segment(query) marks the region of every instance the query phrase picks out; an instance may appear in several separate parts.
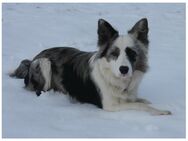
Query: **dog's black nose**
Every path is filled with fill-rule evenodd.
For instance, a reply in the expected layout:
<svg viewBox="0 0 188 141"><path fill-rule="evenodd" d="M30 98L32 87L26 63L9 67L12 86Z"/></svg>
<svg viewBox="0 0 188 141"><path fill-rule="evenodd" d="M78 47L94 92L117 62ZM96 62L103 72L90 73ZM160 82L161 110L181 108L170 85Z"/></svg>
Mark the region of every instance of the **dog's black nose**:
<svg viewBox="0 0 188 141"><path fill-rule="evenodd" d="M120 66L119 71L120 69L121 74L127 74L129 70L130 69L126 66Z"/></svg>

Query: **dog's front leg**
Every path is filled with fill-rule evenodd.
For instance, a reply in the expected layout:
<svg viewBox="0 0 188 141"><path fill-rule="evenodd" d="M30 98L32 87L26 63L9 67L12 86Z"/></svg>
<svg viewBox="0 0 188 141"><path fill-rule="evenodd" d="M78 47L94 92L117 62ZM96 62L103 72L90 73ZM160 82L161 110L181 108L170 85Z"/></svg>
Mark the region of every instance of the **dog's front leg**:
<svg viewBox="0 0 188 141"><path fill-rule="evenodd" d="M103 109L109 111L116 111L131 110L143 111L147 112L152 115L170 115L171 113L170 111L162 110L157 109L150 106L144 103L134 102L127 103L123 101L118 104L116 103L117 104L113 104L103 105Z"/></svg>
<svg viewBox="0 0 188 141"><path fill-rule="evenodd" d="M139 84L140 84L143 78L144 74L143 72L137 70L135 71L134 72L132 78L132 79L127 90L128 94L129 94L128 101L133 102L138 102L147 104L151 104L151 102L145 99L139 98L137 97L138 93Z"/></svg>
<svg viewBox="0 0 188 141"><path fill-rule="evenodd" d="M132 78L127 90L130 91L134 90L136 86L137 87L138 87L142 80L144 75L144 73L140 71L136 70L133 72Z"/></svg>

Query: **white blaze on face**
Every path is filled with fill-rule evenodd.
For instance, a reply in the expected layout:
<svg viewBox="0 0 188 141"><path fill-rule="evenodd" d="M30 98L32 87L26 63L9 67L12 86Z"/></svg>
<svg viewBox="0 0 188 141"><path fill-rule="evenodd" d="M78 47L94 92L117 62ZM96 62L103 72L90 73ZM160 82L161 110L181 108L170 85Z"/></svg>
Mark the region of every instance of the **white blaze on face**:
<svg viewBox="0 0 188 141"><path fill-rule="evenodd" d="M133 47L134 43L132 38L127 35L125 36L120 36L116 39L112 45L112 47L116 47L120 49L120 53L117 59L111 60L110 61L110 66L112 71L116 77L122 77L126 78L127 77L131 77L132 75L132 67L125 50L128 47ZM124 75L120 72L120 68L121 66L126 67L128 67L128 72Z"/></svg>

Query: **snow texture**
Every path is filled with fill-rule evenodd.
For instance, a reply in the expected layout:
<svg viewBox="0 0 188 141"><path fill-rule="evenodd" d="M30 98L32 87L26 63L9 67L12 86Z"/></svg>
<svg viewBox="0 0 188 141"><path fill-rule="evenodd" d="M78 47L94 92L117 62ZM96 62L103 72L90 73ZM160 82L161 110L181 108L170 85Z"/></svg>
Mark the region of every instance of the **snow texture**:
<svg viewBox="0 0 188 141"><path fill-rule="evenodd" d="M2 59L3 63L2 76L2 95L3 108L2 111L3 137L47 137L111 137L156 138L163 137L178 138L176 137L185 138L185 4L88 4L66 4L60 3L58 4L3 4L3 46ZM145 76L139 90L139 96L147 99L151 101L153 106L171 111L174 114L170 116L152 116L147 113L139 111L106 112L89 104L82 104L72 101L65 95L51 91L43 94L38 98L34 92L30 92L24 89L23 79L13 79L8 76L8 73L16 68L22 59L31 59L38 53L46 48L60 46L72 46L87 51L92 51L97 49L97 22L99 18L103 18L110 22L121 34L125 34L137 21L143 17L147 17L149 22L149 35L150 39L149 58L150 70Z"/></svg>

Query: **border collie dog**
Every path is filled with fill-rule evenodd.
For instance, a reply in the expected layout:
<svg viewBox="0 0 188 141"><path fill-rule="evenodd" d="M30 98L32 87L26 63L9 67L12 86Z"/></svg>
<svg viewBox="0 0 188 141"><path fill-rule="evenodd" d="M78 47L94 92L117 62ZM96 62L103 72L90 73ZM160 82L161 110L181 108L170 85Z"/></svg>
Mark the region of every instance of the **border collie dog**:
<svg viewBox="0 0 188 141"><path fill-rule="evenodd" d="M172 113L169 111L161 110L151 107L149 101L137 97L137 91L144 74L148 68L148 47L149 43L148 38L148 23L146 18L142 18L128 31L127 35L119 35L118 31L111 26L108 22L102 19L99 19L98 24L98 51L94 52L85 52L74 48L66 47L58 47L47 49L41 52L31 60L23 60L20 65L10 76L24 79L25 87L30 90L35 91L38 96L41 94L41 91L45 92L52 89L61 92L66 93L75 99L83 103L85 102L93 104L107 111L132 110L139 110L148 112L153 115L168 115Z"/></svg>

